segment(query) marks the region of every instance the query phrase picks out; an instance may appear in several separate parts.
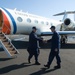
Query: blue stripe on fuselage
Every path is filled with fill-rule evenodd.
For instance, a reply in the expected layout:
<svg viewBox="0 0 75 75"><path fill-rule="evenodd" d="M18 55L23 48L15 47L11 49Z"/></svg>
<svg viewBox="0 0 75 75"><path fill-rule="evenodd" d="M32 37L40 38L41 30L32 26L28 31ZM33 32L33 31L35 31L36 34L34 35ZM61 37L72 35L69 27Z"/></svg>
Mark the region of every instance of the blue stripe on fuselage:
<svg viewBox="0 0 75 75"><path fill-rule="evenodd" d="M13 24L13 34L15 34L17 30L16 22L15 21L13 17L9 12L9 10L8 12L5 8L1 8L4 9L9 16Z"/></svg>

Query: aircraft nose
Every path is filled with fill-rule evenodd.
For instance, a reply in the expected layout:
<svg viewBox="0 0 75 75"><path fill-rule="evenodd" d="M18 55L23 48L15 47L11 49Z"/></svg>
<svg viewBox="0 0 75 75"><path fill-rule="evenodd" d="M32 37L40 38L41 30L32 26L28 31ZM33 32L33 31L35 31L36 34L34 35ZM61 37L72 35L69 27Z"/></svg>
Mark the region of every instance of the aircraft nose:
<svg viewBox="0 0 75 75"><path fill-rule="evenodd" d="M11 29L10 22L8 18L4 12L0 10L0 23L1 21L0 27L2 27L2 32L6 34L10 34L11 33Z"/></svg>

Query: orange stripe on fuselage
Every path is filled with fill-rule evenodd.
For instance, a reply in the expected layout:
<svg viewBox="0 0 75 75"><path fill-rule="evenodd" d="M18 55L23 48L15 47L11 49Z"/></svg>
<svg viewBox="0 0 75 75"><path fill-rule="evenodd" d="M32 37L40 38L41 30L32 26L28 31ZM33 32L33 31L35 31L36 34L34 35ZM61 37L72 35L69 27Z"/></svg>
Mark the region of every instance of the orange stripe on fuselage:
<svg viewBox="0 0 75 75"><path fill-rule="evenodd" d="M7 33L5 34L10 34L11 30L10 23L7 17L4 12L2 12L3 16L3 23L2 32Z"/></svg>

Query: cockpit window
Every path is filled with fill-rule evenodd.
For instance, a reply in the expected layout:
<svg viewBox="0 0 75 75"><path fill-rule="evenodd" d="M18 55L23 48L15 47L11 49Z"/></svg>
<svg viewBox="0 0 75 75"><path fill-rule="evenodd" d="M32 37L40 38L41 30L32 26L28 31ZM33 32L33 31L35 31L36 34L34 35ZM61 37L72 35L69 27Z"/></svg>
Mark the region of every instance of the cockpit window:
<svg viewBox="0 0 75 75"><path fill-rule="evenodd" d="M16 19L20 22L22 22L24 20L20 17L19 17Z"/></svg>
<svg viewBox="0 0 75 75"><path fill-rule="evenodd" d="M31 23L31 19L29 18L28 17L27 22Z"/></svg>

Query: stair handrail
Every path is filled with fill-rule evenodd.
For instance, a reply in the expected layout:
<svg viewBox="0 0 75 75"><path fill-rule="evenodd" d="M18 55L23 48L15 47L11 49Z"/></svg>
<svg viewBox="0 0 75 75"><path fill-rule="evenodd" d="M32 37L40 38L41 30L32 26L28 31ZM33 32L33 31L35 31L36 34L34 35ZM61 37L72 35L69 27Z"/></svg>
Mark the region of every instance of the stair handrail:
<svg viewBox="0 0 75 75"><path fill-rule="evenodd" d="M5 35L6 34L2 32L2 33L8 40L16 51L19 53L19 52L11 42L11 40ZM9 27L5 24L4 24L7 28L6 33L9 29L11 31ZM3 26L3 25L2 24L2 26Z"/></svg>
<svg viewBox="0 0 75 75"><path fill-rule="evenodd" d="M15 47L11 42L11 40L3 33L4 36L8 39L9 43L11 43L11 44L15 50L19 53L19 52Z"/></svg>
<svg viewBox="0 0 75 75"><path fill-rule="evenodd" d="M11 55L9 57L12 55L10 53L2 42L0 39L1 45L3 46L3 50L4 48L5 50L7 54L7 55Z"/></svg>
<svg viewBox="0 0 75 75"><path fill-rule="evenodd" d="M19 52L11 42L11 41L3 32L4 36L6 36L6 39L7 37L9 44L10 42L13 47L18 53L19 55Z"/></svg>

